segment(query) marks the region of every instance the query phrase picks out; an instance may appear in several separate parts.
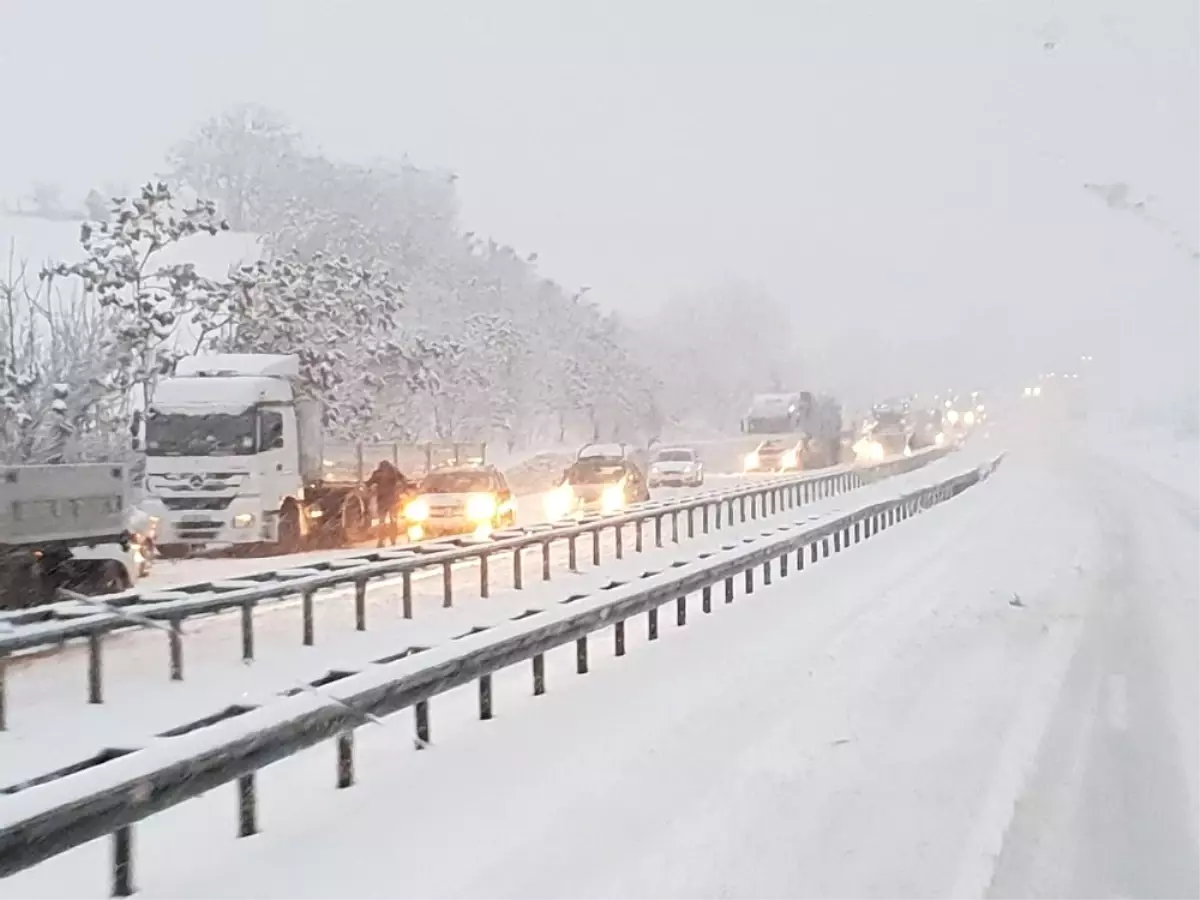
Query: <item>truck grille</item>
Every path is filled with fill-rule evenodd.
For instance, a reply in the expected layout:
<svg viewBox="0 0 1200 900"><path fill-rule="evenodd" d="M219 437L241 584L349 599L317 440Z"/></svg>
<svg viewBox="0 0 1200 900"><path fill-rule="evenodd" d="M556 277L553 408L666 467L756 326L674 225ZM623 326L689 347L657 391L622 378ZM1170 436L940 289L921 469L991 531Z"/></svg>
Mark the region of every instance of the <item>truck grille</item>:
<svg viewBox="0 0 1200 900"><path fill-rule="evenodd" d="M162 501L168 510L176 511L187 510L220 511L228 508L234 498L230 497L161 497Z"/></svg>

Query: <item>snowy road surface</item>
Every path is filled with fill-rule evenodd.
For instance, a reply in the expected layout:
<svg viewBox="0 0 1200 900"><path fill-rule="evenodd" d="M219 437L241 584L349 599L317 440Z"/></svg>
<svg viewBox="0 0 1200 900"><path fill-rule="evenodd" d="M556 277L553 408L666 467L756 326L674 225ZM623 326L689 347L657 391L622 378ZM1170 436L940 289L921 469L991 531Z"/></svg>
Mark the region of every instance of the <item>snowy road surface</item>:
<svg viewBox="0 0 1200 900"><path fill-rule="evenodd" d="M355 631L352 587L318 593L315 605L315 646L302 646L299 600L295 598L262 606L255 613L255 661L248 665L241 660L241 626L238 612L187 620L183 638L184 681L168 681L168 640L160 630L136 630L114 635L105 641L103 666L104 702L95 706L85 703L87 645L75 644L51 655L14 662L7 671L8 731L0 734L0 788L75 763L103 747L138 746L154 734L237 703L260 702L337 669L350 670L413 645L433 646L478 626L505 620L539 604L552 604L573 593L595 590L624 571L634 578L647 568L721 546L736 534L758 533L765 519L701 535L655 551L651 538L644 553L633 552L633 528L626 529L627 558L615 561L612 531L602 535L602 566L591 566L590 543L581 544L578 573L569 570L565 543L552 548L551 580L543 583L540 552L523 553L524 590L511 588L512 554L496 554L489 565L489 598L480 597L479 564L470 561L455 568L453 608L443 608L441 570L433 567L413 576L413 620L400 618L401 580L378 579L367 591L367 631ZM971 462L944 460L904 478L921 480L971 466ZM805 512L844 509L848 499L837 496L805 508ZM904 480L895 478L861 490L891 491ZM790 523L797 513L779 514Z"/></svg>
<svg viewBox="0 0 1200 900"><path fill-rule="evenodd" d="M332 746L319 747L262 771L259 781L260 835L236 840L234 791L219 790L158 817L137 832L137 881L142 897L315 897L1198 896L1197 823L1198 802L1197 531L1194 501L1162 484L1151 490L1108 460L1014 454L986 484L841 554L664 634L651 646L631 629L626 658L594 652L590 675L574 676L569 649L547 659L548 694L530 698L525 669L495 680L496 719L478 723L470 687L433 701L433 748L411 752L411 715L357 731L357 786L336 792ZM99 841L0 884L0 897L105 896L109 847Z"/></svg>

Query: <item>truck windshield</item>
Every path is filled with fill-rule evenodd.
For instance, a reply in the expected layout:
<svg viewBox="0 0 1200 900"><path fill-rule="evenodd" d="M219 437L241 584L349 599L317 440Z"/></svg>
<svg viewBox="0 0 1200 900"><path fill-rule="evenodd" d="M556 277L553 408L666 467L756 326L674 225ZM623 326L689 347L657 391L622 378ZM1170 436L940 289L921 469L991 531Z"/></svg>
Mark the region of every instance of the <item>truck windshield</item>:
<svg viewBox="0 0 1200 900"><path fill-rule="evenodd" d="M256 417L253 409L237 414L214 414L196 415L172 413L156 413L148 417L146 423L146 447L148 456L233 456L252 455L257 451L256 428Z"/></svg>

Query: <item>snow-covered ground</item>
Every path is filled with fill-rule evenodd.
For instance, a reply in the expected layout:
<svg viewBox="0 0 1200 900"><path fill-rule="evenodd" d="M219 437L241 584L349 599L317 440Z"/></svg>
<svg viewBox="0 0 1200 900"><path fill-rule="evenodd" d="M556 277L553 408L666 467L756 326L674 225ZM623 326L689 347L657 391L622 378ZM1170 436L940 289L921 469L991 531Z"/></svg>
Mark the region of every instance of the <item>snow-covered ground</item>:
<svg viewBox="0 0 1200 900"><path fill-rule="evenodd" d="M590 675L575 676L569 649L547 658L548 694L531 698L525 666L494 679L496 719L477 722L473 686L433 701L433 747L413 754L408 713L356 732L357 787L335 791L333 747L321 746L259 773L260 835L235 840L235 794L223 788L137 828L135 877L143 897L260 897L1193 896L1200 892L1197 855L1198 551L1196 515L1162 493L1146 491L1122 461L1066 450L1014 453L988 482L855 548L663 634L653 647L632 627L624 659L593 650ZM106 896L109 847L100 841L0 883L0 897Z"/></svg>

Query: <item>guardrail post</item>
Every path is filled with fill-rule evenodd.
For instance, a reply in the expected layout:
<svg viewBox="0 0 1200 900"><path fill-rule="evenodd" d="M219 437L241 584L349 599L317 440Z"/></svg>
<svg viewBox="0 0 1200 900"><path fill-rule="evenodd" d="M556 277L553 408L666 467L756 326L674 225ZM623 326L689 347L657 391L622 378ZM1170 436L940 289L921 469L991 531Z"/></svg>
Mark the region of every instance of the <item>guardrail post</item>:
<svg viewBox="0 0 1200 900"><path fill-rule="evenodd" d="M182 619L174 617L169 620L170 671L170 678L174 681L183 681L183 675Z"/></svg>
<svg viewBox="0 0 1200 900"><path fill-rule="evenodd" d="M242 648L242 662L252 662L254 658L254 637L253 616L254 604L251 600L240 604L240 624Z"/></svg>
<svg viewBox="0 0 1200 900"><path fill-rule="evenodd" d="M337 775L336 784L337 788L342 789L352 786L354 782L354 772L353 747L354 735L353 731L345 731L338 735L336 741L336 769Z"/></svg>
<svg viewBox="0 0 1200 900"><path fill-rule="evenodd" d="M366 593L367 583L365 579L355 580L355 625L357 631L366 631Z"/></svg>
<svg viewBox="0 0 1200 900"><path fill-rule="evenodd" d="M523 574L522 555L520 546L513 549L512 559L513 563L512 573L514 590L523 590Z"/></svg>
<svg viewBox="0 0 1200 900"><path fill-rule="evenodd" d="M588 670L588 643L587 636L585 635L577 639L576 644L576 662L577 674L587 674Z"/></svg>
<svg viewBox="0 0 1200 900"><path fill-rule="evenodd" d="M734 581L732 576L725 579L725 603L728 604L733 603L734 599Z"/></svg>
<svg viewBox="0 0 1200 900"><path fill-rule="evenodd" d="M541 553L542 581L551 581L551 543L549 539L541 541Z"/></svg>
<svg viewBox="0 0 1200 900"><path fill-rule="evenodd" d="M416 736L416 750L424 749L430 742L430 728L429 705L427 700L417 701L414 707L415 726Z"/></svg>
<svg viewBox="0 0 1200 900"><path fill-rule="evenodd" d="M9 653L0 653L0 731L7 730L6 692L7 684L7 673Z"/></svg>
<svg viewBox="0 0 1200 900"><path fill-rule="evenodd" d="M625 621L621 620L614 624L614 656L625 656Z"/></svg>
<svg viewBox="0 0 1200 900"><path fill-rule="evenodd" d="M763 586L769 586L772 582L771 562L769 559L763 562Z"/></svg>
<svg viewBox="0 0 1200 900"><path fill-rule="evenodd" d="M742 495L738 497L739 503L739 516L742 523L746 522L746 495Z"/></svg>
<svg viewBox="0 0 1200 900"><path fill-rule="evenodd" d="M678 510L671 510L671 539L672 543L679 543L678 515Z"/></svg>
<svg viewBox="0 0 1200 900"><path fill-rule="evenodd" d="M643 552L643 519L639 518L634 521L635 529L635 552L639 553Z"/></svg>
<svg viewBox="0 0 1200 900"><path fill-rule="evenodd" d="M312 646L314 643L314 592L311 590L306 590L302 592L302 642L304 646Z"/></svg>
<svg viewBox="0 0 1200 900"><path fill-rule="evenodd" d="M479 676L478 685L479 715L480 720L489 720L493 718L492 707L492 677L490 673Z"/></svg>
<svg viewBox="0 0 1200 900"><path fill-rule="evenodd" d="M694 521L694 517L695 507L688 506L686 517L687 533L689 539L694 538L695 534Z"/></svg>
<svg viewBox="0 0 1200 900"><path fill-rule="evenodd" d="M446 608L452 607L453 602L452 585L452 568L449 560L442 563L443 585L443 607Z"/></svg>
<svg viewBox="0 0 1200 900"><path fill-rule="evenodd" d="M489 597L489 563L488 565L489 554L484 552L479 555L480 562L479 566L480 576L480 597L485 599Z"/></svg>
<svg viewBox="0 0 1200 900"><path fill-rule="evenodd" d="M134 893L132 847L132 825L125 825L112 832L113 861L112 878L112 889L111 893L113 897L129 897Z"/></svg>
<svg viewBox="0 0 1200 900"><path fill-rule="evenodd" d="M833 532L833 550L836 554L841 551L841 530Z"/></svg>
<svg viewBox="0 0 1200 900"><path fill-rule="evenodd" d="M652 607L647 611L648 623L648 640L652 641L658 639L658 607Z"/></svg>
<svg viewBox="0 0 1200 900"><path fill-rule="evenodd" d="M412 571L406 568L402 573L402 615L404 619L412 620L413 615Z"/></svg>
<svg viewBox="0 0 1200 900"><path fill-rule="evenodd" d="M710 531L710 512L709 505L707 502L702 505L702 529L704 534L708 534Z"/></svg>
<svg viewBox="0 0 1200 900"><path fill-rule="evenodd" d="M614 528L615 555L617 559L623 559L623 534L624 526L621 524L617 524Z"/></svg>
<svg viewBox="0 0 1200 900"><path fill-rule="evenodd" d="M687 617L687 595L680 595L676 601L676 622L678 628L686 625Z"/></svg>
<svg viewBox="0 0 1200 900"><path fill-rule="evenodd" d="M592 557L594 566L599 566L601 563L601 551L600 528L596 527L591 530L592 542Z"/></svg>
<svg viewBox="0 0 1200 900"><path fill-rule="evenodd" d="M830 541L828 536L824 536L821 541L822 553L822 558L828 558L830 554Z"/></svg>
<svg viewBox="0 0 1200 900"><path fill-rule="evenodd" d="M103 704L102 687L102 640L99 632L88 635L88 703L93 704Z"/></svg>
<svg viewBox="0 0 1200 900"><path fill-rule="evenodd" d="M539 696L545 693L545 675L544 654L537 654L532 659L533 691L533 696Z"/></svg>
<svg viewBox="0 0 1200 900"><path fill-rule="evenodd" d="M662 514L659 514L654 517L655 531L655 544L656 548L661 548L663 545L662 532Z"/></svg>
<svg viewBox="0 0 1200 900"><path fill-rule="evenodd" d="M808 545L811 549L809 562L815 564L818 559L818 542L814 541Z"/></svg>
<svg viewBox="0 0 1200 900"><path fill-rule="evenodd" d="M714 503L715 523L715 530L721 530L723 526L722 518L723 502L724 501L718 500ZM732 508L732 501L730 501L730 508Z"/></svg>
<svg viewBox="0 0 1200 900"><path fill-rule="evenodd" d="M706 614L711 614L712 610L712 585L705 585L702 590L702 611Z"/></svg>
<svg viewBox="0 0 1200 900"><path fill-rule="evenodd" d="M789 553L785 552L779 557L780 569L780 577L785 579L788 575L789 561Z"/></svg>
<svg viewBox="0 0 1200 900"><path fill-rule="evenodd" d="M577 562L577 554L576 535L571 535L568 539L568 558L569 570L573 572L578 571Z"/></svg>
<svg viewBox="0 0 1200 900"><path fill-rule="evenodd" d="M752 567L746 569L744 573L744 592L747 596L754 592L754 571Z"/></svg>
<svg viewBox="0 0 1200 900"><path fill-rule="evenodd" d="M247 837L257 833L256 773L252 772L241 776L237 780L238 808L238 837Z"/></svg>
<svg viewBox="0 0 1200 900"><path fill-rule="evenodd" d="M860 520L856 520L854 523L854 542L856 543L860 542L862 538L861 533L862 530L861 525L862 524Z"/></svg>

